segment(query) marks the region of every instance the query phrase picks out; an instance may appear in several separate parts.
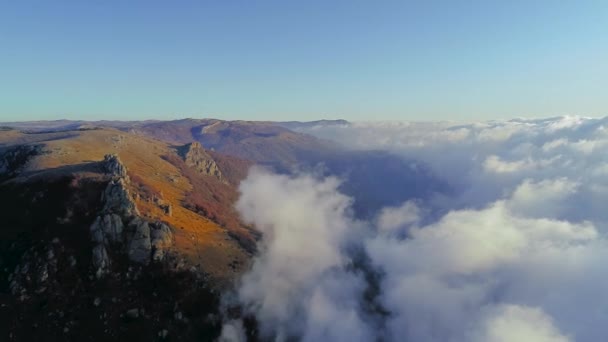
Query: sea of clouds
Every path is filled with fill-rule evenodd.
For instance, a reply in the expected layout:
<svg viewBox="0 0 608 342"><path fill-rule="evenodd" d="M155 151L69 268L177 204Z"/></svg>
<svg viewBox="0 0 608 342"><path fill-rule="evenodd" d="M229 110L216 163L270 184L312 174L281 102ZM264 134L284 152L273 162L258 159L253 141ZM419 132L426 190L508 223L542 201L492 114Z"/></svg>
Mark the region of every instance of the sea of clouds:
<svg viewBox="0 0 608 342"><path fill-rule="evenodd" d="M240 186L241 196L236 206L245 221L253 224L264 234L251 270L242 277L235 297L247 314L256 318L262 338L280 341L295 339L306 341L487 341L602 341L608 336L608 217L608 119L563 117L539 120L513 120L461 124L447 123L377 122L307 127L302 132L336 141L353 150L383 150L427 167L455 191L422 198L408 198L401 205L380 209L372 220L357 220L352 210L353 199L339 192L342 179L305 174L279 175L255 168ZM244 340L243 324L238 318L224 325L223 339Z"/></svg>

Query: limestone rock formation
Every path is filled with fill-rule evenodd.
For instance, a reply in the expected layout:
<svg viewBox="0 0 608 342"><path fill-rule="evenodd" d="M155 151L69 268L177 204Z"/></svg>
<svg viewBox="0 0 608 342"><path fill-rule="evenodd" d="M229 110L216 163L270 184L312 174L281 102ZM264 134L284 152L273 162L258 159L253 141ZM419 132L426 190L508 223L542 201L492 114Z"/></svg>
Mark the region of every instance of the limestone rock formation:
<svg viewBox="0 0 608 342"><path fill-rule="evenodd" d="M126 167L124 165L116 154L108 154L104 156L103 166L104 172L114 177L123 178L128 178L127 171Z"/></svg>
<svg viewBox="0 0 608 342"><path fill-rule="evenodd" d="M110 266L110 260L104 244L98 244L93 248L92 255L92 261L95 272L96 278L100 278L107 274Z"/></svg>
<svg viewBox="0 0 608 342"><path fill-rule="evenodd" d="M129 240L127 253L131 261L142 264L146 264L152 261L163 261L166 255L173 242L173 235L170 227L166 224L162 222L149 223L139 218L135 218L128 227L131 231Z"/></svg>
<svg viewBox="0 0 608 342"><path fill-rule="evenodd" d="M108 273L111 263L108 251L111 249L121 253L125 253L132 262L145 265L153 261L163 261L173 241L173 235L169 226L162 222L151 223L141 218L133 197L129 190L130 180L128 176L127 169L116 155L106 155L102 164L104 172L111 177L102 195L103 209L90 227L90 233L94 246L92 253L92 261L95 273L98 279Z"/></svg>
<svg viewBox="0 0 608 342"><path fill-rule="evenodd" d="M102 196L102 200L104 204L103 211L110 213L115 213L125 217L130 217L139 214L133 199L127 187L127 181L123 178L119 178L110 181Z"/></svg>
<svg viewBox="0 0 608 342"><path fill-rule="evenodd" d="M122 234L124 227L121 217L115 214L107 214L98 216L94 223L90 227L91 232L92 240L97 243L105 243L110 242L115 243L122 242Z"/></svg>
<svg viewBox="0 0 608 342"><path fill-rule="evenodd" d="M151 234L148 222L138 219L134 219L130 224L133 230L132 234L129 241L127 252L130 260L137 263L146 264L150 262L152 248L150 236Z"/></svg>
<svg viewBox="0 0 608 342"><path fill-rule="evenodd" d="M186 165L194 169L199 173L205 175L212 176L225 183L227 182L224 178L220 169L217 164L209 154L207 153L199 142L195 142L185 145L178 149L179 153L184 160Z"/></svg>
<svg viewBox="0 0 608 342"><path fill-rule="evenodd" d="M167 251L173 243L173 235L170 227L164 223L158 222L152 226L151 235L151 243L153 251L152 258L153 261L162 261L165 257Z"/></svg>
<svg viewBox="0 0 608 342"><path fill-rule="evenodd" d="M22 170L27 164L31 158L42 153L43 149L43 145L20 145L9 148L4 151L0 150L0 175L14 176Z"/></svg>

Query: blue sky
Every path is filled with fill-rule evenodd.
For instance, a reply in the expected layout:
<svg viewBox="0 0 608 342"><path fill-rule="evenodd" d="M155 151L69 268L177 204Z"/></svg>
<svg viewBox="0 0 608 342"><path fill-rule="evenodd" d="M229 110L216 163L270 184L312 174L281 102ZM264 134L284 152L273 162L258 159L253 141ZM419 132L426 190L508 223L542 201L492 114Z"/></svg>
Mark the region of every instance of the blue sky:
<svg viewBox="0 0 608 342"><path fill-rule="evenodd" d="M460 120L550 116L572 114L593 116L608 115L608 1L596 1L268 1L0 1L0 121L68 118L91 119L125 119L203 117L256 120L310 120L319 118L432 120L437 119Z"/></svg>

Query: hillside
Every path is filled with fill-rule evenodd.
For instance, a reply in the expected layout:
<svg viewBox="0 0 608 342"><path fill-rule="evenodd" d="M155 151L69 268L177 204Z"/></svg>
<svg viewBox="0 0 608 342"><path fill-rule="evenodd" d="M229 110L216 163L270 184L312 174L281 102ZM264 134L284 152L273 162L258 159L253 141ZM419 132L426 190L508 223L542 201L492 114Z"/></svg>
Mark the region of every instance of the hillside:
<svg viewBox="0 0 608 342"><path fill-rule="evenodd" d="M0 132L0 205L5 213L0 229L0 328L8 332L13 340L72 339L90 341L90 332L109 340L149 340L169 338L179 340L212 340L219 336L223 317L239 316L239 308L228 307L229 313L222 311L221 294L229 292L249 268L261 235L252 227L243 224L233 205L239 198L238 186L253 165L257 164L294 177L303 172L319 177L332 176L341 180L337 190L353 198L352 213L357 219L374 220L383 207L400 205L409 199L424 201L452 190L423 163L380 151L358 151L290 130L318 125L346 125L345 121L297 122L283 123L184 119L175 121L113 122L62 121L4 124ZM256 336L255 321L247 330Z"/></svg>
<svg viewBox="0 0 608 342"><path fill-rule="evenodd" d="M208 119L197 120L193 119L184 119L175 121L157 122L134 126L128 130L134 133L177 144L182 144L191 141L198 141L208 148L225 154L248 160L283 171L291 170L299 163L309 155L325 154L338 149L338 146L331 142L318 139L308 135L295 132L271 122L231 121Z"/></svg>
<svg viewBox="0 0 608 342"><path fill-rule="evenodd" d="M238 195L236 188L251 163L204 149L201 145L178 146L118 130L107 128L37 133L25 133L15 130L0 130L0 203L5 213L0 231L0 316L1 326L17 339L40 339L49 334L58 339L68 336L85 340L91 328L107 338L126 338L134 334L153 337L165 330L184 337L217 332L199 330L214 328L213 322L185 328L178 327L189 319L206 319L219 307L208 302L219 300L215 292L229 284L244 270L255 248L256 233L241 223L232 206ZM212 165L213 173L196 165ZM43 320L38 316L43 313L53 316ZM190 151L190 158L184 158L183 149ZM167 288L159 298L158 287ZM36 330L27 324L38 324Z"/></svg>
<svg viewBox="0 0 608 342"><path fill-rule="evenodd" d="M213 153L218 153L224 159L232 156L241 161L245 160L266 166L280 173L293 174L302 171L312 171L318 174L338 176L345 181L340 190L355 198L354 210L359 217L371 217L380 207L397 205L405 200L413 198L428 198L437 193L448 193L452 191L446 183L440 179L423 163L417 160L411 160L382 151L357 151L345 146L292 130L309 129L319 126L349 126L350 122L343 120L323 120L308 122L268 122L246 121L226 121L214 119L182 119L184 120L127 122L107 121L88 122L60 121L67 127L73 127L76 122L82 127L90 127L108 125L133 134L164 141L176 145L183 145L195 141L199 142ZM236 165L227 169L237 172L242 179L246 174L245 169ZM33 127L32 123L11 123L11 127ZM46 124L57 129L61 126L55 121L51 121ZM34 125L41 128L44 123L38 122Z"/></svg>
<svg viewBox="0 0 608 342"><path fill-rule="evenodd" d="M292 131L287 126L293 125L297 127L306 123L283 123L252 121L228 121L213 119L183 119L168 121L68 121L70 120L3 123L4 126L32 132L49 132L66 130L100 128L105 127L119 129L134 134L139 135L177 145L183 145L195 141L199 142L208 149L227 155L250 161L273 168L278 171L285 172L291 171L311 156L317 157L342 150L335 143Z"/></svg>

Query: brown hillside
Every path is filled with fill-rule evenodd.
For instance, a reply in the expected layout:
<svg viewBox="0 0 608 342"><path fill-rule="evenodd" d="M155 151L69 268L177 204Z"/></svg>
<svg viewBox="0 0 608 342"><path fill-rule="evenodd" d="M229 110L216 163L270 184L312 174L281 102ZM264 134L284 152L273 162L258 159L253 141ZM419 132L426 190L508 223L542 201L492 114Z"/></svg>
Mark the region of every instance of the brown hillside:
<svg viewBox="0 0 608 342"><path fill-rule="evenodd" d="M135 194L135 203L143 218L165 222L174 228L175 243L173 248L176 253L184 258L187 264L201 269L219 281L231 279L249 259L249 254L243 247L251 250L254 243L250 230L240 224L231 206L237 195L235 186L221 183L193 172L182 164L174 148L163 142L113 129L86 130L30 134L13 131L0 131L0 152L9 149L16 144L36 144L42 146L40 154L28 160L20 169L17 177L8 182L25 184L51 178L74 177L95 180L101 177L97 164L108 154L117 154L126 167L131 178L130 190ZM232 182L238 182L246 171L232 169L249 165L248 163L219 156L218 163Z"/></svg>
<svg viewBox="0 0 608 342"><path fill-rule="evenodd" d="M225 121L213 119L185 119L181 120L157 122L138 125L130 128L131 132L176 144L184 144L194 141L200 142L205 148L243 159L278 168L280 170L291 170L301 159L309 156L330 153L339 148L334 144L305 134L297 133L273 123L245 121Z"/></svg>

